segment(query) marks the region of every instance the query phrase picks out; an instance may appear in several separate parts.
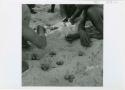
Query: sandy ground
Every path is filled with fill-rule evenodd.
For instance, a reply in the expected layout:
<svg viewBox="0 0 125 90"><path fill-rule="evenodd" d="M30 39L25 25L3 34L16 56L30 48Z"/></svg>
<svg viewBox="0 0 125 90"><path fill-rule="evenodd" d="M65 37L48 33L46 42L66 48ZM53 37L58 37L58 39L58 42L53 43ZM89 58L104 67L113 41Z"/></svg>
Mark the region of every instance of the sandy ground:
<svg viewBox="0 0 125 90"><path fill-rule="evenodd" d="M51 24L50 25L58 27L59 28L51 32L50 33L48 28L48 32L51 34L47 34L47 46L45 50L41 50L37 49L34 45L31 49L27 50L23 50L23 54L22 59L29 63L29 69L22 73L22 85L25 86L102 86L103 84L103 41L101 40L92 39L92 46L88 48L83 47L80 45L80 41L78 40L70 44L71 43L66 42L64 38L67 33L77 32L75 26L72 26L68 24L66 25L60 21L63 19L60 16L59 8L57 5L56 8L55 13L49 13L46 11L50 8L49 5L36 5L38 6L34 9L39 13L32 15L30 25L34 30L37 25L41 25L47 28L47 25ZM40 60L31 60L31 55L36 52L39 56ZM40 68L44 66L44 65L48 66L48 70L42 69ZM50 55L50 51L51 52L55 52L55 55Z"/></svg>

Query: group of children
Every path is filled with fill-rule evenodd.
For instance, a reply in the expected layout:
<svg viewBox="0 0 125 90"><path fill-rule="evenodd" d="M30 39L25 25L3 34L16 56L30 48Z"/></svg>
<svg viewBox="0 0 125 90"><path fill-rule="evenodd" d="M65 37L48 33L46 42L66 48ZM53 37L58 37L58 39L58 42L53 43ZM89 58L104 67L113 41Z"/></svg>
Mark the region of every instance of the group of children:
<svg viewBox="0 0 125 90"><path fill-rule="evenodd" d="M65 14L65 19L64 17L63 22L71 22L69 23L74 24L76 23L75 20L77 17L81 16L81 20L79 21L77 22L79 22L78 27L78 33L76 34L69 34L66 38L67 41L72 41L78 38L80 38L81 44L81 45L86 47L90 46L90 37L93 37L99 39L103 39L103 5L86 4L85 5L81 4L77 5L73 4L62 4L61 3L60 8L63 9L63 13ZM22 32L23 40L25 41L29 41L36 45L39 48L44 48L46 45L46 38L44 34L44 33L43 29L44 29L41 25L41 27L39 31L43 32L43 33L39 33L42 35L40 35L33 30L29 27L30 17L31 13L36 13L32 8L36 6L33 4L28 5L24 4L26 5L22 5ZM87 32L85 28L85 24L87 20L91 21L93 25L99 33L98 34L98 35L89 36L89 34ZM53 3L51 6L51 12L54 12L55 5Z"/></svg>
<svg viewBox="0 0 125 90"><path fill-rule="evenodd" d="M80 38L81 45L87 47L91 46L90 36L91 37L99 39L103 39L103 5L87 4L78 4L80 5L72 4L61 4L60 7L60 12L62 8L62 12L60 13L64 13L65 17L63 20L63 22L70 22L70 23L75 25L77 17L81 17L82 18L78 21L77 22L79 22L78 27L78 33L72 34L67 35L65 39L68 41L73 41L79 38ZM33 14L37 13L32 9L36 6L33 4L23 4L22 7L22 43L25 44L29 41L36 46L41 49L44 49L46 47L47 43L44 30L45 30L45 28L41 26L38 26L37 31L36 33L33 29L32 30L29 26L31 16L31 12ZM95 27L99 34L93 35L88 34L86 29L85 26L86 21L88 21L88 20L92 22L93 26ZM51 9L48 11L54 13L55 4L51 4Z"/></svg>

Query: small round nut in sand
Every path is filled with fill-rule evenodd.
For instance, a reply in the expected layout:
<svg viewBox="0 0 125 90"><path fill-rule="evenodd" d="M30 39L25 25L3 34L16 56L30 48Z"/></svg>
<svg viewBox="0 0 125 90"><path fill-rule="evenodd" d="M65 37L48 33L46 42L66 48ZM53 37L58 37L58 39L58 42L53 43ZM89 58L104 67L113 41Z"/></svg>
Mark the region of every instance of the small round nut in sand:
<svg viewBox="0 0 125 90"><path fill-rule="evenodd" d="M32 54L31 59L34 60L40 60L40 57L36 54Z"/></svg>
<svg viewBox="0 0 125 90"><path fill-rule="evenodd" d="M69 76L70 79L74 79L76 77L72 74L70 75Z"/></svg>
<svg viewBox="0 0 125 90"><path fill-rule="evenodd" d="M57 54L56 53L55 51L51 51L49 54L51 57Z"/></svg>
<svg viewBox="0 0 125 90"><path fill-rule="evenodd" d="M73 75L69 75L69 78L68 80L71 84L75 78L75 76Z"/></svg>
<svg viewBox="0 0 125 90"><path fill-rule="evenodd" d="M63 65L64 63L64 61L57 61L56 64L59 65Z"/></svg>
<svg viewBox="0 0 125 90"><path fill-rule="evenodd" d="M84 54L84 52L80 51L78 52L78 56L83 56Z"/></svg>
<svg viewBox="0 0 125 90"><path fill-rule="evenodd" d="M50 67L49 64L43 64L42 63L41 68L43 71L47 71Z"/></svg>
<svg viewBox="0 0 125 90"><path fill-rule="evenodd" d="M67 80L71 83L73 82L73 79L71 79Z"/></svg>
<svg viewBox="0 0 125 90"><path fill-rule="evenodd" d="M66 80L68 80L69 79L69 75L65 75L64 78Z"/></svg>
<svg viewBox="0 0 125 90"><path fill-rule="evenodd" d="M75 78L76 77L72 74L70 75L65 75L64 78L66 80L68 80L71 84Z"/></svg>

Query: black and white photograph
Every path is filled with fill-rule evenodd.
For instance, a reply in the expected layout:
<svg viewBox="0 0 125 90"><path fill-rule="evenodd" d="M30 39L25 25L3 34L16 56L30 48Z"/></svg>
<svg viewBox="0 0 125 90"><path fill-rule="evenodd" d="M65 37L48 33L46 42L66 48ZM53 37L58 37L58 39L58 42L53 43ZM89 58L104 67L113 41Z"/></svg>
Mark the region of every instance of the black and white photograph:
<svg viewBox="0 0 125 90"><path fill-rule="evenodd" d="M102 87L103 85L103 8L104 4L22 4L22 86L98 86Z"/></svg>
<svg viewBox="0 0 125 90"><path fill-rule="evenodd" d="M125 14L124 10L125 6L125 0L0 0L0 63L0 89L17 89L15 90L21 89L28 90L26 89L37 90L37 89L44 90L105 90L125 90L125 70L124 72L125 64L125 26Z"/></svg>

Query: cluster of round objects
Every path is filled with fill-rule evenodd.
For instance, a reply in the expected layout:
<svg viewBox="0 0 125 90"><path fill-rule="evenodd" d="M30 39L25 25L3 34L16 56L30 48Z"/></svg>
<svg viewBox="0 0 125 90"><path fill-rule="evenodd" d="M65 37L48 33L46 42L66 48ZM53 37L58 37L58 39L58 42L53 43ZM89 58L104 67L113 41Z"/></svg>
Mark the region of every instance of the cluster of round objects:
<svg viewBox="0 0 125 90"><path fill-rule="evenodd" d="M52 57L56 55L56 52L54 51L52 51L48 54Z"/></svg>
<svg viewBox="0 0 125 90"><path fill-rule="evenodd" d="M50 67L49 64L42 64L41 67L42 70L45 71L49 70Z"/></svg>
<svg viewBox="0 0 125 90"><path fill-rule="evenodd" d="M63 65L64 63L64 61L57 61L56 64L59 65Z"/></svg>
<svg viewBox="0 0 125 90"><path fill-rule="evenodd" d="M44 71L48 71L50 69L50 65L48 64L41 64L41 69ZM33 53L31 57L32 60L40 60L40 59L39 55L38 55L34 53ZM54 51L50 51L49 56L51 57L56 56L56 52ZM56 65L63 65L64 63L64 61L62 60L58 60L56 63ZM72 82L72 79L71 81L72 75L69 81Z"/></svg>
<svg viewBox="0 0 125 90"><path fill-rule="evenodd" d="M36 54L32 54L32 55L31 59L34 60L40 60L40 57Z"/></svg>
<svg viewBox="0 0 125 90"><path fill-rule="evenodd" d="M83 56L84 54L84 52L80 51L78 52L78 56Z"/></svg>
<svg viewBox="0 0 125 90"><path fill-rule="evenodd" d="M65 75L64 78L66 80L68 80L71 84L75 78L76 77L72 74L70 75Z"/></svg>

